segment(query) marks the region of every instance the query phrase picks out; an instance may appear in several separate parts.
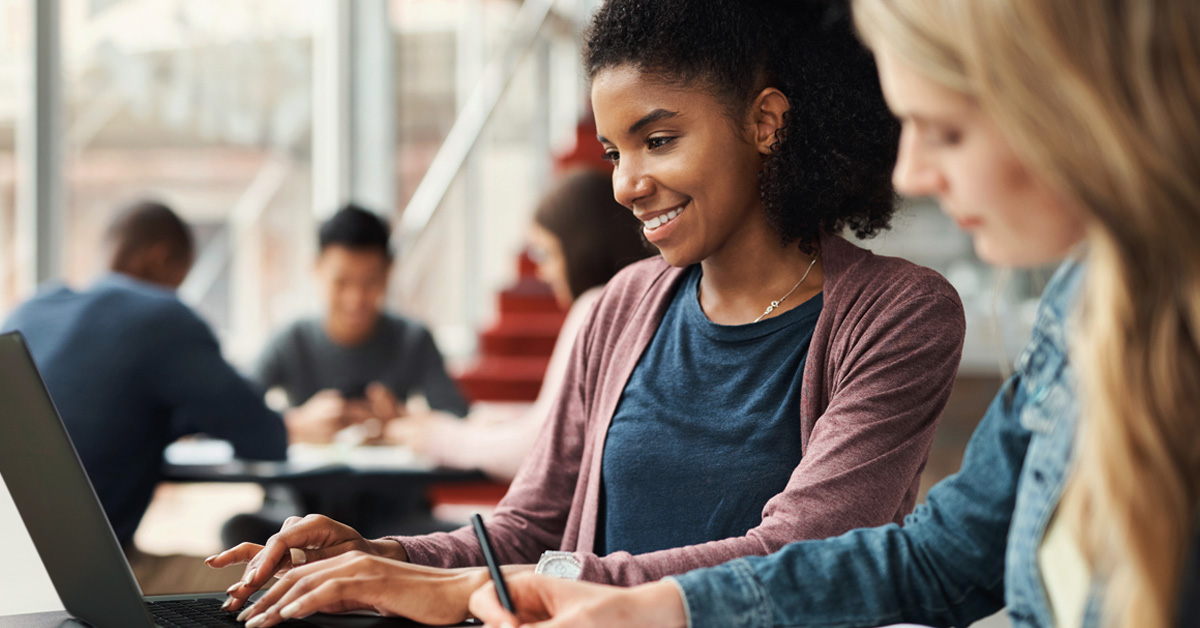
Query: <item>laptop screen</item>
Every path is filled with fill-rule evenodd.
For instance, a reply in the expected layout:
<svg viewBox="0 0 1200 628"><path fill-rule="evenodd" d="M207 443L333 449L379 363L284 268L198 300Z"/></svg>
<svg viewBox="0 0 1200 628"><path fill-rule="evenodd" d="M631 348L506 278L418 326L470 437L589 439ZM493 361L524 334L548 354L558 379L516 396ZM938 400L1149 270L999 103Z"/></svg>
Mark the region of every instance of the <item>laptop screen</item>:
<svg viewBox="0 0 1200 628"><path fill-rule="evenodd" d="M20 333L0 334L0 473L66 610L74 616L96 626L148 627L153 625L142 603L140 591L99 502Z"/></svg>

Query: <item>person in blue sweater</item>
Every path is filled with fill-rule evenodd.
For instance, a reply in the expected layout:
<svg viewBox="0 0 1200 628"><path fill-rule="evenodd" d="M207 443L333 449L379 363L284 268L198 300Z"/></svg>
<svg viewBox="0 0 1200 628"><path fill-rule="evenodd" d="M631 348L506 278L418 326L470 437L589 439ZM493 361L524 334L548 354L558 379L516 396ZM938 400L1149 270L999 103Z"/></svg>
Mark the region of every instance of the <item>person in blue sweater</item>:
<svg viewBox="0 0 1200 628"><path fill-rule="evenodd" d="M184 435L201 433L229 441L240 459L281 460L286 457L289 435L283 419L265 406L260 394L222 357L217 340L208 326L174 295L193 262L194 246L190 229L168 206L144 200L125 209L107 231L108 271L83 291L59 283L44 285L35 296L18 307L4 323L3 330L23 333L112 526L147 594L219 590L225 581L191 557L155 557L136 550L133 536L162 477L163 449Z"/></svg>

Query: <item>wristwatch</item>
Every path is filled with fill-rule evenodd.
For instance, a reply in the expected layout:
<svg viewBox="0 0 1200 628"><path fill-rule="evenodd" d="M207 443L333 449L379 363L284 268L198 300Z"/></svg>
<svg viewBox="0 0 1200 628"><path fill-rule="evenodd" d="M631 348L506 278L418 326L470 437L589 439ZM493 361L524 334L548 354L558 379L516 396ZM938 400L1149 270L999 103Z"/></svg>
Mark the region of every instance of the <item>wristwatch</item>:
<svg viewBox="0 0 1200 628"><path fill-rule="evenodd" d="M535 569L535 573L555 578L569 580L579 580L582 568L581 562L572 552L558 551L545 551L539 560Z"/></svg>

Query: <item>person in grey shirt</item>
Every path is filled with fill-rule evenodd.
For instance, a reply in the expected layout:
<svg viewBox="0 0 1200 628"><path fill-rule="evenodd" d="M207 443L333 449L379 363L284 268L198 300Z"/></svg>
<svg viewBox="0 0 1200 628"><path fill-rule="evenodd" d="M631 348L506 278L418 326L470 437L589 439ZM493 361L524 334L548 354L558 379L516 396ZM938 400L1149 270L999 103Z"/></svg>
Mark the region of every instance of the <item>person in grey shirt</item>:
<svg viewBox="0 0 1200 628"><path fill-rule="evenodd" d="M382 217L353 205L347 205L321 226L319 234L320 251L315 266L315 276L324 307L322 316L298 320L276 334L258 360L251 377L264 392L277 387L285 390L290 408L285 414L320 425L318 418L338 417L325 423L335 429L373 418L386 421L404 414L404 404L412 394L422 393L431 408L463 417L469 407L446 371L444 361L428 328L413 319L384 312L384 298L393 257L389 245L389 227Z"/></svg>

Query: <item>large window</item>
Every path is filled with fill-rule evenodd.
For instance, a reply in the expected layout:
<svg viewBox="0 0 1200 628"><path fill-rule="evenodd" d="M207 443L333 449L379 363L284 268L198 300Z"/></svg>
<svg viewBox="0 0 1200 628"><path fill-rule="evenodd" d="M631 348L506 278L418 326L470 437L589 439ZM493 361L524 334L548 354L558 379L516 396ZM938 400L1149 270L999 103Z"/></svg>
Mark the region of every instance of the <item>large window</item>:
<svg viewBox="0 0 1200 628"><path fill-rule="evenodd" d="M312 36L316 3L287 0L63 0L62 15L65 133L66 226L64 271L68 282L82 284L104 270L99 245L104 230L121 206L146 196L166 202L194 227L201 246L197 264L181 295L195 304L226 339L227 348L239 358L254 351L272 324L299 309L312 224L310 193L310 139L312 100Z"/></svg>
<svg viewBox="0 0 1200 628"><path fill-rule="evenodd" d="M397 45L398 138L397 163L400 208L405 207L459 116L464 115L480 81L499 64L509 61L514 70L501 79L508 85L490 113L486 124L414 250L404 252L396 277L396 306L432 323L444 351L456 356L471 352L475 329L492 315L493 295L513 278L527 225L538 198L551 179L556 155L573 150L576 124L588 113L578 51L577 27L586 11L580 2L558 2L554 13L541 25L536 42L522 39L528 16L536 12L512 0L391 0L391 14Z"/></svg>
<svg viewBox="0 0 1200 628"><path fill-rule="evenodd" d="M490 315L491 295L511 279L532 205L551 176L554 153L571 150L576 122L585 111L576 32L587 2L557 2L552 17L534 22L541 36L515 48L509 43L522 18L538 13L513 0L384 0L392 40L375 51L362 46L361 22L344 30L345 6L338 0L59 0L62 113L62 153L53 167L62 180L62 231L46 235L61 253L62 276L70 285L83 286L105 269L100 245L104 230L121 206L146 196L168 203L193 225L201 243L200 259L180 294L216 327L230 356L241 363L253 355L273 328L316 307L308 280L318 218L334 210L328 191L357 176L364 154L355 150L363 129L382 128L396 140L393 160L376 178L395 200L368 206L392 217L396 223L488 68L504 58L517 67L499 78L508 88L489 108L483 132L471 134L472 154L452 171L453 183L438 195L438 209L415 250L402 252L393 305L428 320L439 334L467 339L449 350L461 354L471 351L470 331ZM16 225L14 140L22 74L28 78L32 0L0 0L0 80L6 88L0 101L0 312L32 293L24 269L38 243L21 241ZM375 108L363 118L360 88L377 66L384 89L364 96ZM329 111L332 94L351 94ZM358 199L357 188L337 197Z"/></svg>
<svg viewBox="0 0 1200 628"><path fill-rule="evenodd" d="M19 118L24 104L20 99L23 92L23 84L29 79L30 21L30 0L0 0L0 320L14 306L25 289L24 285L29 263L30 248L21 244L17 235L17 161L16 148Z"/></svg>

